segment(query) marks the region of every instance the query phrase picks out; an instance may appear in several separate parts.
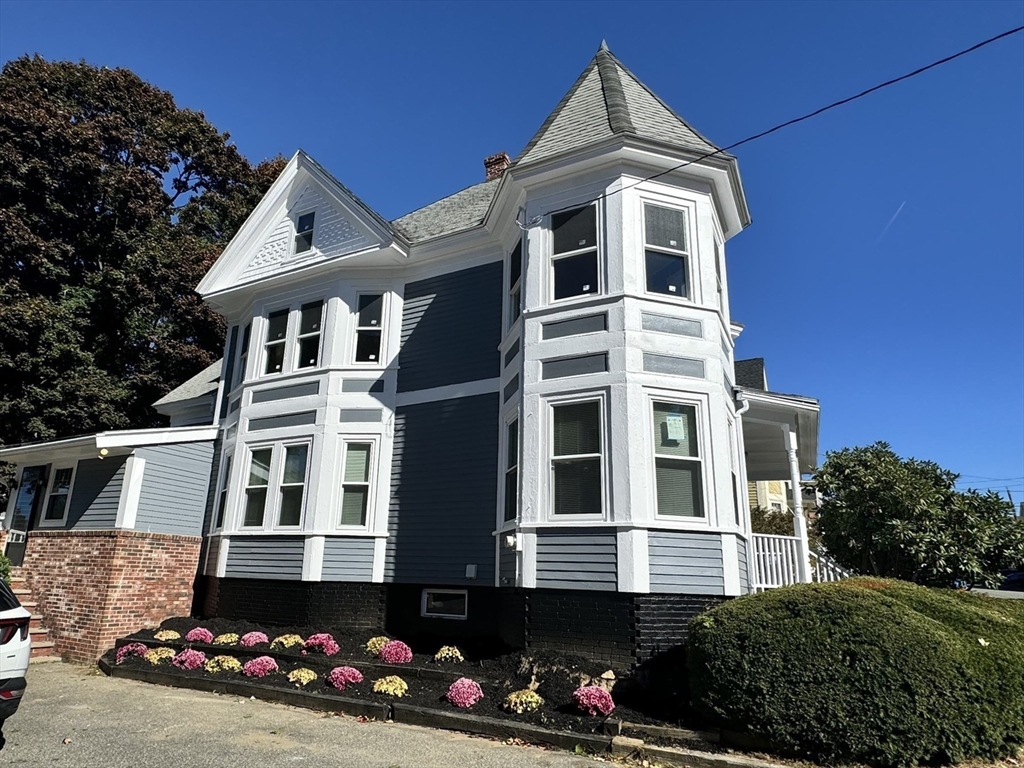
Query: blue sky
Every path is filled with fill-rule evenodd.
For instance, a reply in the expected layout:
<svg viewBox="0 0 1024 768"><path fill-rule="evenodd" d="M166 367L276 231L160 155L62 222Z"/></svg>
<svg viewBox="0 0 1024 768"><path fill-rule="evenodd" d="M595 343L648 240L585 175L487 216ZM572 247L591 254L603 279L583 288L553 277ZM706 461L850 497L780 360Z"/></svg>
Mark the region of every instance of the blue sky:
<svg viewBox="0 0 1024 768"><path fill-rule="evenodd" d="M30 54L130 68L232 134L243 153L255 160L304 148L385 217L395 217L483 179L482 157L497 151L518 152L590 59L602 39L636 75L714 142L724 145L1024 23L1024 2L912 3L426 3L4 2L0 2L0 59ZM746 325L738 355L766 357L771 389L819 397L822 407L821 451L886 439L899 453L933 460L964 475L965 485L1013 489L1024 498L1024 35L1017 35L952 64L737 150L754 224L728 244L728 266L734 318Z"/></svg>

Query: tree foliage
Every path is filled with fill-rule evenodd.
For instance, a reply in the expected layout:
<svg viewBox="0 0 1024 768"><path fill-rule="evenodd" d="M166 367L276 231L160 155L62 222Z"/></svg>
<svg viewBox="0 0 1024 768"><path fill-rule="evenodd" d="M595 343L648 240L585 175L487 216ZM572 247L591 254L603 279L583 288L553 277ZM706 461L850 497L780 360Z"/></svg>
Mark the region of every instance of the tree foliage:
<svg viewBox="0 0 1024 768"><path fill-rule="evenodd" d="M97 68L84 63L48 62L37 56L9 61L0 73L0 444L52 438L104 429L152 426L161 422L149 404L220 356L224 330L222 320L203 303L193 289L284 165L280 158L253 166L200 112L179 108L171 96L124 69Z"/></svg>
<svg viewBox="0 0 1024 768"><path fill-rule="evenodd" d="M1012 504L993 492L959 491L954 487L959 476L932 462L900 458L884 441L873 445L830 452L815 477L823 500L816 522L826 549L838 563L859 573L896 578L931 586L998 586L1001 570L1024 564L1024 520L1014 517Z"/></svg>

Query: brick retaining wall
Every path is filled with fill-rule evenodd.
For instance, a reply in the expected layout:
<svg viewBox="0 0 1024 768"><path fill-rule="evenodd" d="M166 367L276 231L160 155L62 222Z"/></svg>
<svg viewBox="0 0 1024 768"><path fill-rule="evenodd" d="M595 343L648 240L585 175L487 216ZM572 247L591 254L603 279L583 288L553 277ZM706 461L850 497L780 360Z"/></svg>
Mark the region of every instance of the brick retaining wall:
<svg viewBox="0 0 1024 768"><path fill-rule="evenodd" d="M93 662L120 637L172 617L189 615L192 606L193 588L201 543L201 537L108 530L104 531L33 531L29 536L22 572L39 604L38 611L44 618L57 652L69 661Z"/></svg>

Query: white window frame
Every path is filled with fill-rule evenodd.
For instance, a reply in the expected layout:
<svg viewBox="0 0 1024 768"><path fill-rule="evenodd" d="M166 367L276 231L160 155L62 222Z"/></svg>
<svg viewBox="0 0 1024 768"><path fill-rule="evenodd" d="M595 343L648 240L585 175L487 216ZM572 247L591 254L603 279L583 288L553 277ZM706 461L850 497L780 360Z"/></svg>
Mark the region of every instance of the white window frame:
<svg viewBox="0 0 1024 768"><path fill-rule="evenodd" d="M262 333L263 340L260 344L259 378L280 376L289 372L289 351L292 332L294 309L291 305L268 310L263 314ZM286 312L286 321L285 334L282 341L267 342L270 324L270 316L281 312ZM283 349L281 370L274 372L265 371L268 357L267 349L272 345L282 345Z"/></svg>
<svg viewBox="0 0 1024 768"><path fill-rule="evenodd" d="M310 487L311 469L314 461L312 436L248 444L246 446L245 472L239 477L241 484L241 501L238 505L238 519L237 530L242 532L273 531L291 531L302 530L306 517ZM286 448L306 444L307 454L304 479L302 484L303 490L302 507L298 524L285 526L278 524L281 491L283 483ZM251 487L248 482L251 471L253 453L265 449L271 449L271 461L268 475L267 494L262 523L257 526L244 524L248 497L247 491ZM287 484L293 486L298 484Z"/></svg>
<svg viewBox="0 0 1024 768"><path fill-rule="evenodd" d="M552 214L548 216L547 226L549 259L548 272L548 298L550 304L558 304L595 298L604 294L602 253L603 249L603 240L601 236L603 218L601 208L596 201L580 205L568 206L558 213L566 213L591 206L595 208L595 244L593 248L582 248L557 254L554 253L554 238L553 217L558 214ZM555 298L555 266L556 262L592 251L595 255L597 278L597 290L591 293L579 294L558 299Z"/></svg>
<svg viewBox="0 0 1024 768"><path fill-rule="evenodd" d="M322 369L326 366L325 356L329 348L326 342L328 307L331 297L329 293L311 294L282 306L270 306L261 315L261 338L256 379L270 378L293 373L311 373ZM302 306L322 302L317 365L301 369L297 365L301 325L301 314ZM280 342L273 342L269 344L283 344L284 352L281 371L275 372L266 372L269 323L270 315L286 311L288 315L284 340Z"/></svg>
<svg viewBox="0 0 1024 768"><path fill-rule="evenodd" d="M293 228L291 256L295 257L307 254L312 254L317 252L316 241L316 236L320 217L316 208L301 211L301 213L295 215ZM310 233L310 248L299 252L296 248L298 238L302 233L307 231ZM303 230L301 233L298 228L298 224L301 218L309 214L313 214L313 227L311 230Z"/></svg>
<svg viewBox="0 0 1024 768"><path fill-rule="evenodd" d="M290 371L297 372L315 371L323 367L324 341L327 301L327 297L302 302L298 303L295 329L294 342L292 346L291 360L292 366ZM319 303L321 304L320 311L320 321L318 330L314 332L303 334L301 329L302 325L302 312L304 306ZM302 339L318 336L317 353L317 365L301 367L299 357Z"/></svg>
<svg viewBox="0 0 1024 768"><path fill-rule="evenodd" d="M520 515L520 500L519 496L521 463L522 459L522 424L517 410L508 415L502 422L502 434L500 478L501 488L500 492L501 502L499 510L498 529L517 525ZM506 511L508 491L507 476L514 470L516 474L515 503L515 515L510 519L506 519ZM517 442L517 453L514 466L510 466L510 460L508 448L508 438L512 424L516 424Z"/></svg>
<svg viewBox="0 0 1024 768"><path fill-rule="evenodd" d="M706 528L711 525L712 509L710 502L710 489L713 479L713 469L709 450L709 439L706 433L706 402L677 392L647 391L645 415L647 423L645 430L647 448L648 486L649 507L655 511L654 518L660 522L677 524L673 527ZM701 501L704 514L700 517L693 517L661 514L657 507L656 438L654 431L654 403L676 404L693 407L695 411L696 435L698 454L697 459L675 456L666 456L666 458L690 461L699 461L701 466Z"/></svg>
<svg viewBox="0 0 1024 768"><path fill-rule="evenodd" d="M229 391L241 385L246 379L246 369L248 361L252 337L253 323L251 319L244 327L240 325L239 346L236 357L236 369L233 381Z"/></svg>
<svg viewBox="0 0 1024 768"><path fill-rule="evenodd" d="M643 279L642 286L644 294L666 300L691 304L697 301L697 287L695 283L696 237L693 225L695 213L691 206L681 205L678 200L672 204L659 199L641 198L641 239L642 275ZM670 293L655 292L648 289L647 263L647 250L683 258L687 295L677 296ZM647 228L647 206L658 207L682 212L684 217L684 233L687 249L683 250L674 249L670 247L648 244L646 236Z"/></svg>
<svg viewBox="0 0 1024 768"><path fill-rule="evenodd" d="M426 618L436 618L454 620L466 620L468 617L468 590L464 589L434 588L424 588L421 593L420 616ZM427 599L428 593L437 593L458 594L464 598L465 611L461 616L448 614L429 613L427 610Z"/></svg>
<svg viewBox="0 0 1024 768"><path fill-rule="evenodd" d="M228 506L231 482L230 473L234 463L233 449L223 451L221 458L216 499L217 505L214 510L211 522L211 531L220 531L225 528L228 520ZM221 520L218 526L218 516Z"/></svg>
<svg viewBox="0 0 1024 768"><path fill-rule="evenodd" d="M508 253L506 260L507 264L507 276L508 288L506 294L508 305L506 313L506 332L511 332L522 316L522 292L524 284L525 258L525 237L521 237ZM520 273L518 279L512 284L512 256L515 252L516 248L520 248Z"/></svg>
<svg viewBox="0 0 1024 768"><path fill-rule="evenodd" d="M547 423L546 428L547 493L546 506L548 520L556 521L603 521L608 518L609 508L608 469L608 397L606 392L587 391L549 398L545 398ZM559 514L555 512L555 473L554 464L556 459L563 460L575 458L593 458L595 454L570 455L554 457L554 432L555 426L554 409L559 406L579 404L595 401L599 403L600 449L597 455L600 459L601 514Z"/></svg>
<svg viewBox="0 0 1024 768"><path fill-rule="evenodd" d="M39 527L62 527L66 525L77 472L77 461L71 464L63 463L51 466L44 500L39 518ZM62 518L47 520L46 515L51 499L54 494L53 488L58 471L71 469L71 476L66 494L56 494L66 496Z"/></svg>
<svg viewBox="0 0 1024 768"><path fill-rule="evenodd" d="M343 531L357 531L372 530L375 518L375 510L378 460L380 445L380 440L378 436L371 434L360 434L356 433L343 435L339 441L340 451L338 493L337 511L333 516L334 528ZM341 520L344 500L345 485L353 486L358 485L367 487L367 505L365 522L360 525L342 524ZM347 449L350 444L370 444L370 453L368 471L368 480L364 482L345 482L345 467L347 460Z"/></svg>
<svg viewBox="0 0 1024 768"><path fill-rule="evenodd" d="M362 368L381 368L386 367L387 353L386 355L387 341L388 315L390 308L390 291L383 289L377 290L360 290L356 292L354 304L351 309L352 321L352 332L351 365ZM378 360L374 362L356 360L359 334L360 330L374 330L374 326L359 326L359 306L360 296L370 296L381 295L381 316L380 327L375 329L380 331L380 347L378 353Z"/></svg>

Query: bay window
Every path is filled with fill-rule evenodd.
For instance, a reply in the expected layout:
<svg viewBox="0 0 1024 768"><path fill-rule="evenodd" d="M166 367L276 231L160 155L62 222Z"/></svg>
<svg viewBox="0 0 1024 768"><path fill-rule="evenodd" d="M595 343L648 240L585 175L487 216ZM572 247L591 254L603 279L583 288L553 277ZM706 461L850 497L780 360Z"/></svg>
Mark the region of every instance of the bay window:
<svg viewBox="0 0 1024 768"><path fill-rule="evenodd" d="M264 523L273 451L270 447L251 451L249 473L246 489L246 504L243 522L243 527L262 527Z"/></svg>
<svg viewBox="0 0 1024 768"><path fill-rule="evenodd" d="M244 327L238 358L238 364L232 389L240 384L245 380L252 325L251 322Z"/></svg>
<svg viewBox="0 0 1024 768"><path fill-rule="evenodd" d="M245 490L245 504L242 528L267 528L267 521L273 521L273 528L295 528L301 526L309 462L310 442L301 442L280 443L251 449L249 457L249 468ZM272 495L271 488L277 490Z"/></svg>
<svg viewBox="0 0 1024 768"><path fill-rule="evenodd" d="M277 525L281 527L295 527L300 524L302 512L305 486L308 454L309 445L305 444L284 446L284 465L280 489L280 500L278 520Z"/></svg>
<svg viewBox="0 0 1024 768"><path fill-rule="evenodd" d="M289 312L287 308L273 312L268 315L266 337L264 345L265 361L264 374L282 373L285 358Z"/></svg>
<svg viewBox="0 0 1024 768"><path fill-rule="evenodd" d="M380 293L358 294L357 306L355 353L354 359L356 363L362 363L381 364L381 352L382 344L384 296Z"/></svg>
<svg viewBox="0 0 1024 768"><path fill-rule="evenodd" d="M301 305L298 339L298 354L297 369L316 367L319 361L320 342L323 316L324 302L322 300Z"/></svg>
<svg viewBox="0 0 1024 768"><path fill-rule="evenodd" d="M521 285L523 258L522 253L522 240L515 247L509 257L509 309L508 328L512 327L521 314Z"/></svg>
<svg viewBox="0 0 1024 768"><path fill-rule="evenodd" d="M504 512L503 521L508 522L516 519L518 512L518 478L519 430L518 419L506 424L506 463L504 489Z"/></svg>
<svg viewBox="0 0 1024 768"><path fill-rule="evenodd" d="M553 493L553 514L558 515L601 515L603 511L603 468L602 399L552 405L552 427L551 466Z"/></svg>
<svg viewBox="0 0 1024 768"><path fill-rule="evenodd" d="M644 204L644 229L646 288L648 292L690 299L689 282L689 254L686 227L686 215L684 211L650 204Z"/></svg>
<svg viewBox="0 0 1024 768"><path fill-rule="evenodd" d="M698 438L696 406L677 403L656 401L652 403L656 497L656 511L659 516L704 518L702 467Z"/></svg>
<svg viewBox="0 0 1024 768"><path fill-rule="evenodd" d="M215 521L215 529L221 529L223 526L225 514L227 497L230 483L232 457L228 454L225 458L224 470L222 474L221 486L218 499L217 510Z"/></svg>
<svg viewBox="0 0 1024 768"><path fill-rule="evenodd" d="M559 300L582 295L595 294L599 291L599 272L597 230L597 209L595 205L588 205L576 209L551 215L551 225L553 241L552 262L553 300Z"/></svg>

